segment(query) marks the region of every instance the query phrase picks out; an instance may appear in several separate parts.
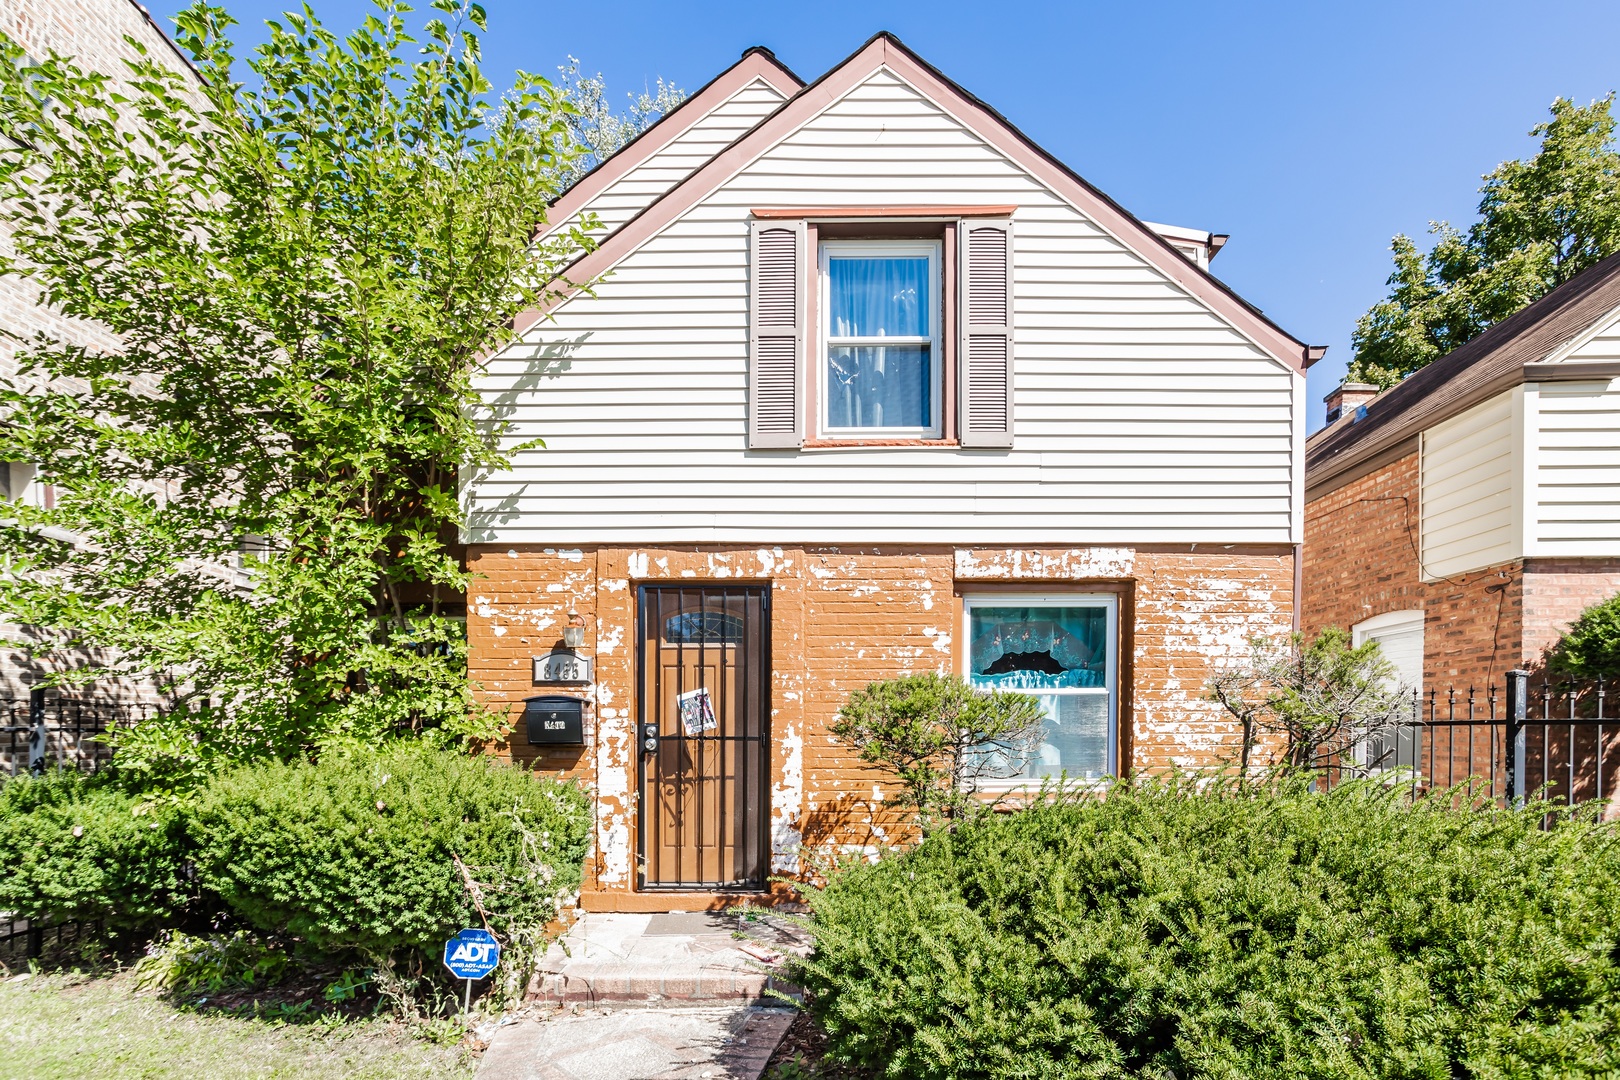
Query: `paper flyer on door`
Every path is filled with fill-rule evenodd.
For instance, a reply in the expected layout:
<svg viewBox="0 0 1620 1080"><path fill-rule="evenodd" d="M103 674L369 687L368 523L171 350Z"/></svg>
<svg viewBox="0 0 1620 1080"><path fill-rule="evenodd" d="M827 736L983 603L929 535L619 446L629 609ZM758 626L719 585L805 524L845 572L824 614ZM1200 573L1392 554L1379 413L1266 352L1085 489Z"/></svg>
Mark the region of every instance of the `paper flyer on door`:
<svg viewBox="0 0 1620 1080"><path fill-rule="evenodd" d="M707 688L701 688L677 695L677 707L686 734L691 736L715 729L717 725L716 715Z"/></svg>

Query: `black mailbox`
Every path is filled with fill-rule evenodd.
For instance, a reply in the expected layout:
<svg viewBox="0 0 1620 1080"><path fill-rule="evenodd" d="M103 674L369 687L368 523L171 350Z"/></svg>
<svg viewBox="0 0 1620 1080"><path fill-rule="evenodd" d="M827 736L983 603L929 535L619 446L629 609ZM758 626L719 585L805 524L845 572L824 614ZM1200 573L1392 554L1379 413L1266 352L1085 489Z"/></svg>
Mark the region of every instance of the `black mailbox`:
<svg viewBox="0 0 1620 1080"><path fill-rule="evenodd" d="M528 742L532 745L566 745L579 746L584 744L583 699L564 696L539 696L526 699L524 713Z"/></svg>

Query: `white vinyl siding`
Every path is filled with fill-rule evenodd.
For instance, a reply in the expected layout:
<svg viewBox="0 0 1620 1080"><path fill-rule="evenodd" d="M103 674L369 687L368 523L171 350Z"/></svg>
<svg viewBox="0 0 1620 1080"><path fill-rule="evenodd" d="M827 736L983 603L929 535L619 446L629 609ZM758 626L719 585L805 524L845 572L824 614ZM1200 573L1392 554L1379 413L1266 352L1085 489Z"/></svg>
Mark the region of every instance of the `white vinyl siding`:
<svg viewBox="0 0 1620 1080"><path fill-rule="evenodd" d="M548 449L527 451L470 491L472 542L607 543L670 541L1024 544L1294 543L1295 374L972 132L885 69L768 151L617 265L592 298L575 298L492 360L479 385L488 402L511 420L510 445L542 437ZM1015 436L1011 451L873 446L753 454L746 451L748 218L755 206L1014 204Z"/></svg>
<svg viewBox="0 0 1620 1080"><path fill-rule="evenodd" d="M1607 319L1586 335L1578 336L1569 351L1561 357L1554 357L1565 362L1577 363L1590 362L1620 362L1620 317Z"/></svg>
<svg viewBox="0 0 1620 1080"><path fill-rule="evenodd" d="M1620 380L1605 380L1547 383L1535 386L1532 434L1533 515L1530 522L1532 553L1539 555L1620 556Z"/></svg>
<svg viewBox="0 0 1620 1080"><path fill-rule="evenodd" d="M1428 581L1501 563L1524 554L1520 516L1522 388L1515 387L1425 431L1422 438L1421 477L1421 546L1423 569Z"/></svg>
<svg viewBox="0 0 1620 1080"><path fill-rule="evenodd" d="M598 194L586 207L600 218L603 233L613 231L781 106L785 98L764 80L756 79L736 92L654 154Z"/></svg>

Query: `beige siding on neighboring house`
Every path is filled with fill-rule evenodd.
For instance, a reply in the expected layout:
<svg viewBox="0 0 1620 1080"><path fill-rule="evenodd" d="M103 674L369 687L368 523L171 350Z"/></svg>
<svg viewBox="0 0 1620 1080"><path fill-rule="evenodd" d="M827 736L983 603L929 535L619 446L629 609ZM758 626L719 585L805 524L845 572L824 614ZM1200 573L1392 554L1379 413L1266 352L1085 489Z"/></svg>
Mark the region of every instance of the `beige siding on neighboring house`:
<svg viewBox="0 0 1620 1080"><path fill-rule="evenodd" d="M597 215L605 233L617 228L774 111L786 100L780 92L762 79L753 80L674 138L671 142L602 191L586 208Z"/></svg>
<svg viewBox="0 0 1620 1080"><path fill-rule="evenodd" d="M1428 581L1498 563L1523 555L1524 537L1519 518L1521 493L1522 388L1515 387L1423 432L1421 486L1421 547L1424 576Z"/></svg>
<svg viewBox="0 0 1620 1080"><path fill-rule="evenodd" d="M1543 383L1530 396L1538 401L1534 414L1532 454L1533 512L1529 524L1532 535L1532 555L1620 556L1620 380L1601 379L1590 382Z"/></svg>
<svg viewBox="0 0 1620 1080"><path fill-rule="evenodd" d="M471 488L471 541L562 544L679 541L1010 544L1291 543L1299 539L1290 489L1296 425L1294 374L938 106L884 69L752 162L702 202L620 262L593 298L575 298L494 359L480 385L490 406L512 421L511 443L543 437L548 448L517 454L512 471L481 480ZM751 207L964 204L1014 204L1015 437L1011 451L889 447L746 451L747 224Z"/></svg>

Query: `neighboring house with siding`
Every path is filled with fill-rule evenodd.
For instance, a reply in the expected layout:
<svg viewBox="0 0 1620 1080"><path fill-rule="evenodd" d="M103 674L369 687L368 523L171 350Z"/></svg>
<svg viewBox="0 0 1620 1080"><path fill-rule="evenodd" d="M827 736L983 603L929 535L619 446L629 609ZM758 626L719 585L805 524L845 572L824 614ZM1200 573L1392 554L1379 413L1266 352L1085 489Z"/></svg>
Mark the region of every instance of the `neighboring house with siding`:
<svg viewBox="0 0 1620 1080"><path fill-rule="evenodd" d="M1234 744L1232 724L1203 694L1211 670L1295 624L1296 546L1303 540L1304 367L1315 355L1206 272L1225 236L1139 222L889 35L880 35L810 86L757 49L583 181L552 208L554 222L593 212L605 223L599 247L576 262L570 279L597 283L524 316L476 384L491 412L509 421L511 446L543 437L546 448L514 451L511 471L467 479L470 665L483 695L516 725L504 751L542 771L585 779L595 790L597 831L582 902L590 909L701 907L767 891L767 876L801 871L801 847L867 848L897 837L881 780L827 733L847 694L874 679L933 670L1039 694L1049 718L1046 741L1004 786L1221 762Z"/></svg>
<svg viewBox="0 0 1620 1080"><path fill-rule="evenodd" d="M1585 606L1620 592L1620 255L1602 262L1380 395L1371 387L1343 386L1328 397L1330 424L1308 440L1303 624L1310 633L1332 624L1350 629L1359 640L1380 640L1413 686L1440 691L1500 685L1505 670L1535 664Z"/></svg>
<svg viewBox="0 0 1620 1080"><path fill-rule="evenodd" d="M132 0L8 0L0 6L0 29L36 61L53 52L73 59L82 70L103 73L116 85L129 75L126 63L140 56L125 38L132 38L146 49L146 56L190 77L197 73L144 7ZM118 338L103 326L68 319L38 302L38 287L24 276L0 275L0 372L15 373L18 353L38 334L101 351L118 351ZM0 497L50 507L56 492L31 462L0 462ZM0 648L0 697L15 694L38 681L45 670L41 662L28 658L22 650ZM144 694L145 688L108 680L94 689L119 695ZM82 656L57 656L52 664L72 663L86 659ZM9 249L10 234L0 225L0 249ZM30 635L32 631L7 628L5 636Z"/></svg>

